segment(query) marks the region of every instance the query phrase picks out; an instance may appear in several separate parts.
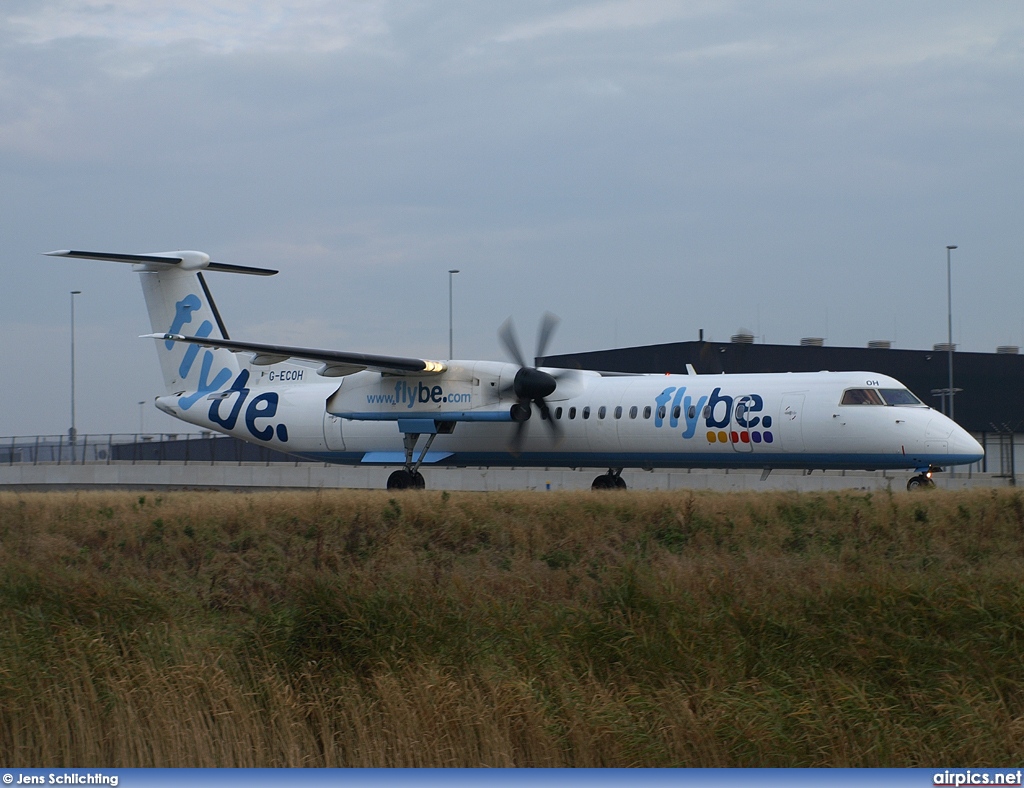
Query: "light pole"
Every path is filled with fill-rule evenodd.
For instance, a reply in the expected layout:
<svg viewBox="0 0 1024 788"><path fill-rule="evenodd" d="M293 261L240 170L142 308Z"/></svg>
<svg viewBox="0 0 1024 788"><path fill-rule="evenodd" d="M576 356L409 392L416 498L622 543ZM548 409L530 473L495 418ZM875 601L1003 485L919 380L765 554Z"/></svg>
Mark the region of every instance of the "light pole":
<svg viewBox="0 0 1024 788"><path fill-rule="evenodd" d="M453 359L453 283L453 276L459 273L460 269L449 269L448 273L449 275L449 360Z"/></svg>
<svg viewBox="0 0 1024 788"><path fill-rule="evenodd" d="M948 324L948 341L947 345L948 357L948 375L949 417L954 420L953 358L952 329L951 290L951 251L958 248L956 245L947 245L947 302Z"/></svg>
<svg viewBox="0 0 1024 788"><path fill-rule="evenodd" d="M77 432L75 424L75 343L74 296L81 294L82 291L74 290L70 292L70 327L71 331L70 354L70 383L71 405L71 424L69 432L69 439L72 446L76 443Z"/></svg>
<svg viewBox="0 0 1024 788"><path fill-rule="evenodd" d="M140 409L140 434L145 433L144 426L144 407L145 401L137 401Z"/></svg>

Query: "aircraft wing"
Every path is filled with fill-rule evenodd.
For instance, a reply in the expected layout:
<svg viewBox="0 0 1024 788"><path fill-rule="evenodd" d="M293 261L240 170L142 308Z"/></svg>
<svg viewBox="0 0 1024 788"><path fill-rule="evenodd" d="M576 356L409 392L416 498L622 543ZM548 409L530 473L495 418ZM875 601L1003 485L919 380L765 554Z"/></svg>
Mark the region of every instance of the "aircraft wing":
<svg viewBox="0 0 1024 788"><path fill-rule="evenodd" d="M215 348L223 348L236 352L248 352L254 355L252 363L261 366L274 364L293 358L324 363L318 374L328 377L339 377L367 369L398 375L423 374L438 374L447 370L447 365L440 361L327 350L202 337L156 333L142 336L150 338L186 343Z"/></svg>

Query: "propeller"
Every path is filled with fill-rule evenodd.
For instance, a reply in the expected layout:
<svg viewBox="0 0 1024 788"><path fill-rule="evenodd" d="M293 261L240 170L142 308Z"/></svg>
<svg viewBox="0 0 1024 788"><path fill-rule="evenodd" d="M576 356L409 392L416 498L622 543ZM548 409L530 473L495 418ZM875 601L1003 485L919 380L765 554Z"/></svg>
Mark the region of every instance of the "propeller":
<svg viewBox="0 0 1024 788"><path fill-rule="evenodd" d="M526 363L516 335L512 319L510 316L499 329L499 337L507 352L519 367L510 386L504 387L500 395L515 394L516 402L511 409L511 415L517 426L510 443L510 452L516 456L520 453L525 439L526 423L532 415L531 403L537 407L556 441L561 438L561 429L556 421L552 419L550 409L545 399L556 391L558 378ZM560 319L548 311L543 315L537 336L536 357L543 357Z"/></svg>

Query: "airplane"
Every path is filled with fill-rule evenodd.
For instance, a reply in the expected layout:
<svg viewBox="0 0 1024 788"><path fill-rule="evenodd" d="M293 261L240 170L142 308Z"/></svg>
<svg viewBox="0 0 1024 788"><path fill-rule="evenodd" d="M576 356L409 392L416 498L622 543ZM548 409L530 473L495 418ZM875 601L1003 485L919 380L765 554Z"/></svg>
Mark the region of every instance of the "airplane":
<svg viewBox="0 0 1024 788"><path fill-rule="evenodd" d="M623 468L687 468L762 469L762 481L775 469L913 470L907 489L934 486L932 474L945 466L974 464L985 455L982 446L956 423L922 402L897 379L873 372L718 374L628 374L536 367L525 362L510 318L498 334L513 363L479 360L437 360L276 345L231 339L204 277L205 271L270 276L277 270L213 262L207 253L192 251L134 254L60 250L46 255L130 263L140 275L156 347L167 392L155 398L157 409L191 424L311 460L340 464L399 466L388 478L387 489L425 489L423 467L464 466L608 468L592 482L593 489L624 489ZM542 357L558 319L546 314L538 333L537 357Z"/></svg>

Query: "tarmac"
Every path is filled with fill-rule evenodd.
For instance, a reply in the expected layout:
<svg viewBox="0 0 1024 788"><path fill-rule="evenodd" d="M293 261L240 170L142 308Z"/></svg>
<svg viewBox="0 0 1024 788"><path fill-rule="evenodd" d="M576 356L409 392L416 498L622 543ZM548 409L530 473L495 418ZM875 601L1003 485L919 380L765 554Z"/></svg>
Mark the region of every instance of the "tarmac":
<svg viewBox="0 0 1024 788"><path fill-rule="evenodd" d="M324 465L309 463L136 463L100 464L13 464L0 467L0 489L17 491L67 489L215 489L238 490L265 489L384 489L393 467ZM790 491L806 492L836 490L903 491L913 472L774 471L763 481L760 471L685 470L649 471L627 469L621 474L629 489L645 490ZM495 490L568 490L589 489L595 477L607 469L430 468L421 468L428 490L490 491ZM1012 487L1015 480L999 475L964 471L935 474L934 479L938 489Z"/></svg>

